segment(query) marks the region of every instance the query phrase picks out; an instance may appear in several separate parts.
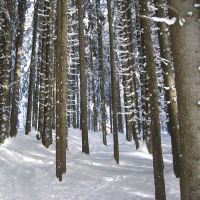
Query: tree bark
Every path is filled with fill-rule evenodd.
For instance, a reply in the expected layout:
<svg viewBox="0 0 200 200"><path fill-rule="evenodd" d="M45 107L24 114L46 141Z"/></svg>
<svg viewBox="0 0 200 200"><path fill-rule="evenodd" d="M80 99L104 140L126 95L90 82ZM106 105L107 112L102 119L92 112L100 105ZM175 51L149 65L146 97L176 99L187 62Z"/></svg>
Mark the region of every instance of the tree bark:
<svg viewBox="0 0 200 200"><path fill-rule="evenodd" d="M16 44L16 62L14 72L14 83L13 88L12 105L10 122L11 126L10 132L10 136L12 137L17 135L18 118L19 104L19 99L20 85L21 69L21 65L23 53L23 41L24 27L25 21L26 3L28 1L24 0L20 0L18 3L18 15L19 17L18 22L18 26Z"/></svg>
<svg viewBox="0 0 200 200"><path fill-rule="evenodd" d="M2 143L9 134L9 79L10 61L11 55L10 57L11 43L11 20L10 18L12 10L9 10L12 8L11 3L10 1L4 2L4 1L0 3L1 8L0 11L1 15L0 16L1 21L0 30L1 28L0 35L0 86L0 143Z"/></svg>
<svg viewBox="0 0 200 200"><path fill-rule="evenodd" d="M67 81L67 54L68 42L67 38L68 22L68 1L66 0L60 1L62 0L58 0L57 5L57 32L56 55L56 175L61 182L62 180L62 174L66 172L66 159L67 137L67 89L66 85Z"/></svg>
<svg viewBox="0 0 200 200"><path fill-rule="evenodd" d="M200 39L199 10L194 5L200 2L195 0L188 0L184 1L178 0L175 1L169 0L168 3L170 7L169 12L170 17L176 17L177 19L176 23L172 25L170 31L171 33L173 58L175 66L175 81L177 90L177 94L179 117L179 127L181 150L181 174L180 178L181 192L181 200L195 200L200 199L200 173L199 175L200 167L200 157L199 116L200 94L199 80L200 68L199 64L200 46ZM174 12L175 9L178 12Z"/></svg>
<svg viewBox="0 0 200 200"><path fill-rule="evenodd" d="M162 22L158 22L157 24L159 29L158 28L158 33L160 49L160 53L161 59L165 59L167 61L162 61L162 65L164 81L165 87L167 88L165 92L169 117L169 132L171 136L172 151L173 159L174 172L176 176L176 177L180 177L180 165L179 158L181 153L180 148L179 128L178 117L178 110L176 98L176 91L174 78L174 74L172 70L172 61L169 42L168 34L167 30L167 26L166 24ZM157 17L164 18L166 17L164 10L161 6L163 5L162 0L154 0L155 6L159 6L155 12Z"/></svg>
<svg viewBox="0 0 200 200"><path fill-rule="evenodd" d="M107 145L106 132L106 105L105 88L105 72L103 60L104 56L103 47L103 20L102 15L100 9L100 0L97 0L96 3L97 21L98 40L98 52L99 58L98 58L99 63L100 77L100 81L101 99L101 107L102 113L101 115L102 119L101 119L102 121L101 128L102 126L103 144L106 145Z"/></svg>
<svg viewBox="0 0 200 200"><path fill-rule="evenodd" d="M79 42L80 48L79 46L80 60L80 76L81 94L81 120L82 138L82 152L89 154L89 149L88 132L88 128L87 119L88 115L87 110L87 86L86 67L85 53L84 34L84 25L83 21L84 9L84 4L82 0L79 0L77 1L78 5L78 9L79 27Z"/></svg>
<svg viewBox="0 0 200 200"><path fill-rule="evenodd" d="M141 19L141 27L143 30L143 40L142 42L144 51L146 56L147 70L148 75L151 81L149 83L150 101L150 105L151 127L152 140L153 158L154 175L155 189L155 196L156 200L165 200L166 198L165 190L164 173L163 175L164 166L162 154L161 139L160 117L160 114L158 100L157 76L156 71L156 64L154 59L153 50L154 52L153 47L151 35L150 21L148 19L142 18ZM148 10L147 1L139 0L140 10L140 16L147 16L148 14Z"/></svg>
<svg viewBox="0 0 200 200"><path fill-rule="evenodd" d="M46 43L46 58L45 65L46 63L45 80L45 97L44 116L44 122L43 135L42 142L44 146L48 148L52 143L52 72L53 68L52 63L52 50L51 52L52 44L52 17L53 12L52 7L53 1L51 0L47 1L45 1L45 10L46 10L45 14L47 23L46 28Z"/></svg>
<svg viewBox="0 0 200 200"><path fill-rule="evenodd" d="M33 28L32 45L32 49L31 58L30 69L29 82L28 99L27 113L26 120L25 134L28 135L31 130L31 116L32 112L33 98L33 90L35 82L34 80L35 80L36 62L36 51L37 33L37 28L38 22L37 24L38 18L38 0L37 0L35 4L34 13L33 24Z"/></svg>
<svg viewBox="0 0 200 200"><path fill-rule="evenodd" d="M47 44L46 37L46 30L45 32L46 26L45 18L46 17L42 16L42 23L41 27L42 31L41 32L41 55L40 72L40 86L39 103L39 112L38 127L38 131L39 131L42 138L44 137L43 135L45 134L43 133L44 127L44 115L45 97L45 82L46 64L46 42ZM44 7L43 10L42 14L44 15Z"/></svg>
<svg viewBox="0 0 200 200"><path fill-rule="evenodd" d="M112 102L113 120L113 131L114 149L114 156L116 163L119 163L119 153L118 134L118 128L117 109L117 96L116 75L115 58L114 45L114 41L113 22L111 5L112 0L107 0L108 17L109 29L109 33L110 51L110 56L111 74L111 79L112 97Z"/></svg>

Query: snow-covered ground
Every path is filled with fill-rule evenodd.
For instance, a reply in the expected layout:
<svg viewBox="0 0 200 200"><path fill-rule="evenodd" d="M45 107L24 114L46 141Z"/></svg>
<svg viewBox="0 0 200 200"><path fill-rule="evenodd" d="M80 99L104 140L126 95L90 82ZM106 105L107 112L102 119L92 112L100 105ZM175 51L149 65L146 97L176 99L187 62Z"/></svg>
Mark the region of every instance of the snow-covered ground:
<svg viewBox="0 0 200 200"><path fill-rule="evenodd" d="M120 165L115 164L113 157L112 135L108 134L108 146L106 147L101 144L102 137L101 133L90 133L90 156L81 153L81 132L78 130L70 129L69 134L69 150L67 153L67 173L63 177L63 181L59 182L55 176L55 143L48 150L42 146L41 141L37 141L34 132L30 135L26 136L21 132L16 138L7 140L4 144L0 146L0 200L97 200L150 200L154 199L154 188L152 162L152 157L143 149L136 151L133 143L126 142L124 135L119 135L120 149ZM180 200L179 189L179 185L178 181L174 176L172 170L172 162L170 146L170 140L168 136L164 136L163 143L165 167L165 173L167 197L168 200Z"/></svg>

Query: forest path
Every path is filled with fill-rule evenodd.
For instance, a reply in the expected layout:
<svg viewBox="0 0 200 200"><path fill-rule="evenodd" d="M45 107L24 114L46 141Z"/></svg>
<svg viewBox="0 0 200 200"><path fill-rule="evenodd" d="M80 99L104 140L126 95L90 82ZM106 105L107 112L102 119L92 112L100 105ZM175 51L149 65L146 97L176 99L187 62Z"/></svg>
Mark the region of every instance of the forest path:
<svg viewBox="0 0 200 200"><path fill-rule="evenodd" d="M35 131L28 136L23 135L23 130L19 134L15 139L8 139L0 148L0 200L97 200L154 200L153 170L152 167L152 157L146 152L145 147L135 152L135 145L131 142L126 142L124 135L119 135L120 153L120 163L118 166L113 159L113 148L112 135L108 133L108 145L105 147L102 143L102 137L101 133L89 133L90 143L90 155L81 154L81 132L78 130L70 129L69 134L69 150L67 153L67 174L63 176L63 181L60 183L55 177L55 142L48 150L42 146L41 141L37 141L35 137ZM179 200L179 188L178 181L174 176L172 172L172 165L170 149L170 138L167 136L163 136L163 147L165 166L165 173L167 196L169 200Z"/></svg>

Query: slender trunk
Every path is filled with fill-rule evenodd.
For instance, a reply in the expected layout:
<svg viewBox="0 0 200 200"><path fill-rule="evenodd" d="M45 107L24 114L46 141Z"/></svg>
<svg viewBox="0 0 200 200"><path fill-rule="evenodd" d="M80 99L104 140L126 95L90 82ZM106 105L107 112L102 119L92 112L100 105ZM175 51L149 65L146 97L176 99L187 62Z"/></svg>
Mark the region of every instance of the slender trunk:
<svg viewBox="0 0 200 200"><path fill-rule="evenodd" d="M112 102L113 120L113 131L114 149L114 156L116 163L119 163L119 153L118 134L118 128L117 109L117 97L116 78L116 73L115 60L114 45L114 41L113 22L111 5L112 0L107 0L108 17L109 29L109 33L110 51L110 56L111 74L111 79L112 97Z"/></svg>
<svg viewBox="0 0 200 200"><path fill-rule="evenodd" d="M118 96L117 100L118 110L118 131L121 133L123 133L123 117L121 113L122 113L121 97L120 90L120 78L118 78L117 85L117 90Z"/></svg>
<svg viewBox="0 0 200 200"><path fill-rule="evenodd" d="M129 80L130 88L130 92L132 95L133 109L132 114L133 128L132 126L133 138L134 140L136 145L136 149L140 148L139 147L140 130L139 111L138 100L137 87L136 82L137 84L136 72L137 74L136 70L134 54L134 45L132 19L132 10L131 1L129 0L128 0L123 3L125 4L124 9L125 35L127 39L128 61L128 65L130 69L130 72L129 72L131 76Z"/></svg>
<svg viewBox="0 0 200 200"><path fill-rule="evenodd" d="M35 82L34 83L35 78L36 56L36 47L37 37L37 33L38 9L38 0L37 0L35 4L34 12L33 25L33 29L32 46L32 51L31 58L30 69L29 82L28 99L27 114L26 121L25 134L28 135L28 134L31 130L31 116L32 112L33 98L33 89Z"/></svg>
<svg viewBox="0 0 200 200"><path fill-rule="evenodd" d="M81 94L81 120L82 138L82 151L87 154L89 154L89 149L88 132L88 128L87 119L88 115L87 110L87 86L86 67L85 53L84 34L84 22L83 24L84 7L83 9L84 4L82 0L78 0L78 9L79 27L79 35L80 53L80 76Z"/></svg>
<svg viewBox="0 0 200 200"><path fill-rule="evenodd" d="M145 53L143 48L141 47L145 46L143 44L144 38L141 26L141 21L139 17L139 1L135 1L136 19L137 39L137 46L139 54L139 58L138 60L139 64L140 76L141 92L141 96L142 120L143 139L145 142L147 146L148 152L152 154L152 137L150 129L151 120L150 118L150 114L149 95L150 97L149 90L149 78L147 74L147 67L145 59Z"/></svg>
<svg viewBox="0 0 200 200"><path fill-rule="evenodd" d="M38 110L39 96L39 92L40 76L40 52L38 52L37 56L37 60L36 69L37 67L36 81L33 93L33 109L32 122L32 126L34 126L35 130L37 130L38 124ZM41 47L40 43L39 46Z"/></svg>
<svg viewBox="0 0 200 200"><path fill-rule="evenodd" d="M92 117L93 129L95 133L97 131L98 121L97 105L97 99L95 89L96 85L95 87L95 72L94 68L93 55L93 42L94 42L90 37L90 64L92 76L92 83L91 81L92 87L92 98L93 108Z"/></svg>
<svg viewBox="0 0 200 200"><path fill-rule="evenodd" d="M97 0L96 3L97 21L98 40L98 44L99 62L100 78L100 82L101 98L101 105L102 115L101 113L102 120L101 118L102 122L101 127L102 127L103 143L105 145L107 145L106 132L106 105L105 88L105 77L104 73L105 69L104 68L103 57L104 52L103 51L103 20L102 15L100 9L100 0Z"/></svg>
<svg viewBox="0 0 200 200"><path fill-rule="evenodd" d="M149 83L150 101L150 105L151 127L152 140L153 158L154 175L155 187L155 196L156 200L164 200L166 199L165 188L164 173L163 175L164 166L162 154L161 139L160 117L160 114L158 100L157 76L156 69L156 64L154 58L153 51L153 47L151 35L150 21L148 19L142 18L141 19L141 27L143 30L143 48L146 56L147 68L147 72L149 77L151 81ZM148 9L147 2L142 0L139 0L140 10L140 15L143 16L147 16L148 14Z"/></svg>
<svg viewBox="0 0 200 200"><path fill-rule="evenodd" d="M169 43L168 32L166 32L167 26L165 23L159 22L157 24L159 29L158 30L159 41L160 49L160 54L162 59L166 59L162 63L162 65L164 80L165 87L167 88L165 94L166 94L166 98L169 117L169 132L171 136L172 150L173 158L174 172L176 176L176 177L180 177L180 165L179 161L180 153L180 145L178 117L178 110L176 98L176 91L174 78L174 74L172 70L172 62ZM166 17L163 8L161 8L162 2L162 0L154 0L155 5L160 5L156 11L157 18L158 17L162 18Z"/></svg>
<svg viewBox="0 0 200 200"><path fill-rule="evenodd" d="M45 96L45 82L46 64L46 41L45 22L43 18L42 31L41 41L42 45L41 50L41 55L40 72L40 87L39 104L39 113L38 126L38 130L40 133L41 137L43 137L44 121L44 114Z"/></svg>

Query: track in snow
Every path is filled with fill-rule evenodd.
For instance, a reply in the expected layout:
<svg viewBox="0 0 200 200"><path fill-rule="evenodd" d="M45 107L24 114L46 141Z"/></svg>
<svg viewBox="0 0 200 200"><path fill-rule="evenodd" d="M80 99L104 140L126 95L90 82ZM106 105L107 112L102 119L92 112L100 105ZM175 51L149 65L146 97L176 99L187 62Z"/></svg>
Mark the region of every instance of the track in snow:
<svg viewBox="0 0 200 200"><path fill-rule="evenodd" d="M144 150L135 151L135 147L132 142L126 142L125 136L121 134L119 138L120 148L120 165L117 165L113 159L113 152L112 135L108 134L108 145L106 148L102 143L102 137L101 133L90 133L90 155L81 154L81 134L79 130L70 129L69 134L69 150L67 153L67 174L63 176L63 181L60 183L55 177L55 143L48 150L42 146L41 141L37 141L34 132L27 136L20 134L16 138L7 140L4 145L0 146L0 200L97 200L154 200L154 194L153 171L152 164L152 157ZM163 140L166 187L168 200L180 200L178 180L174 176L172 170L172 161L170 150L169 137L165 136Z"/></svg>

